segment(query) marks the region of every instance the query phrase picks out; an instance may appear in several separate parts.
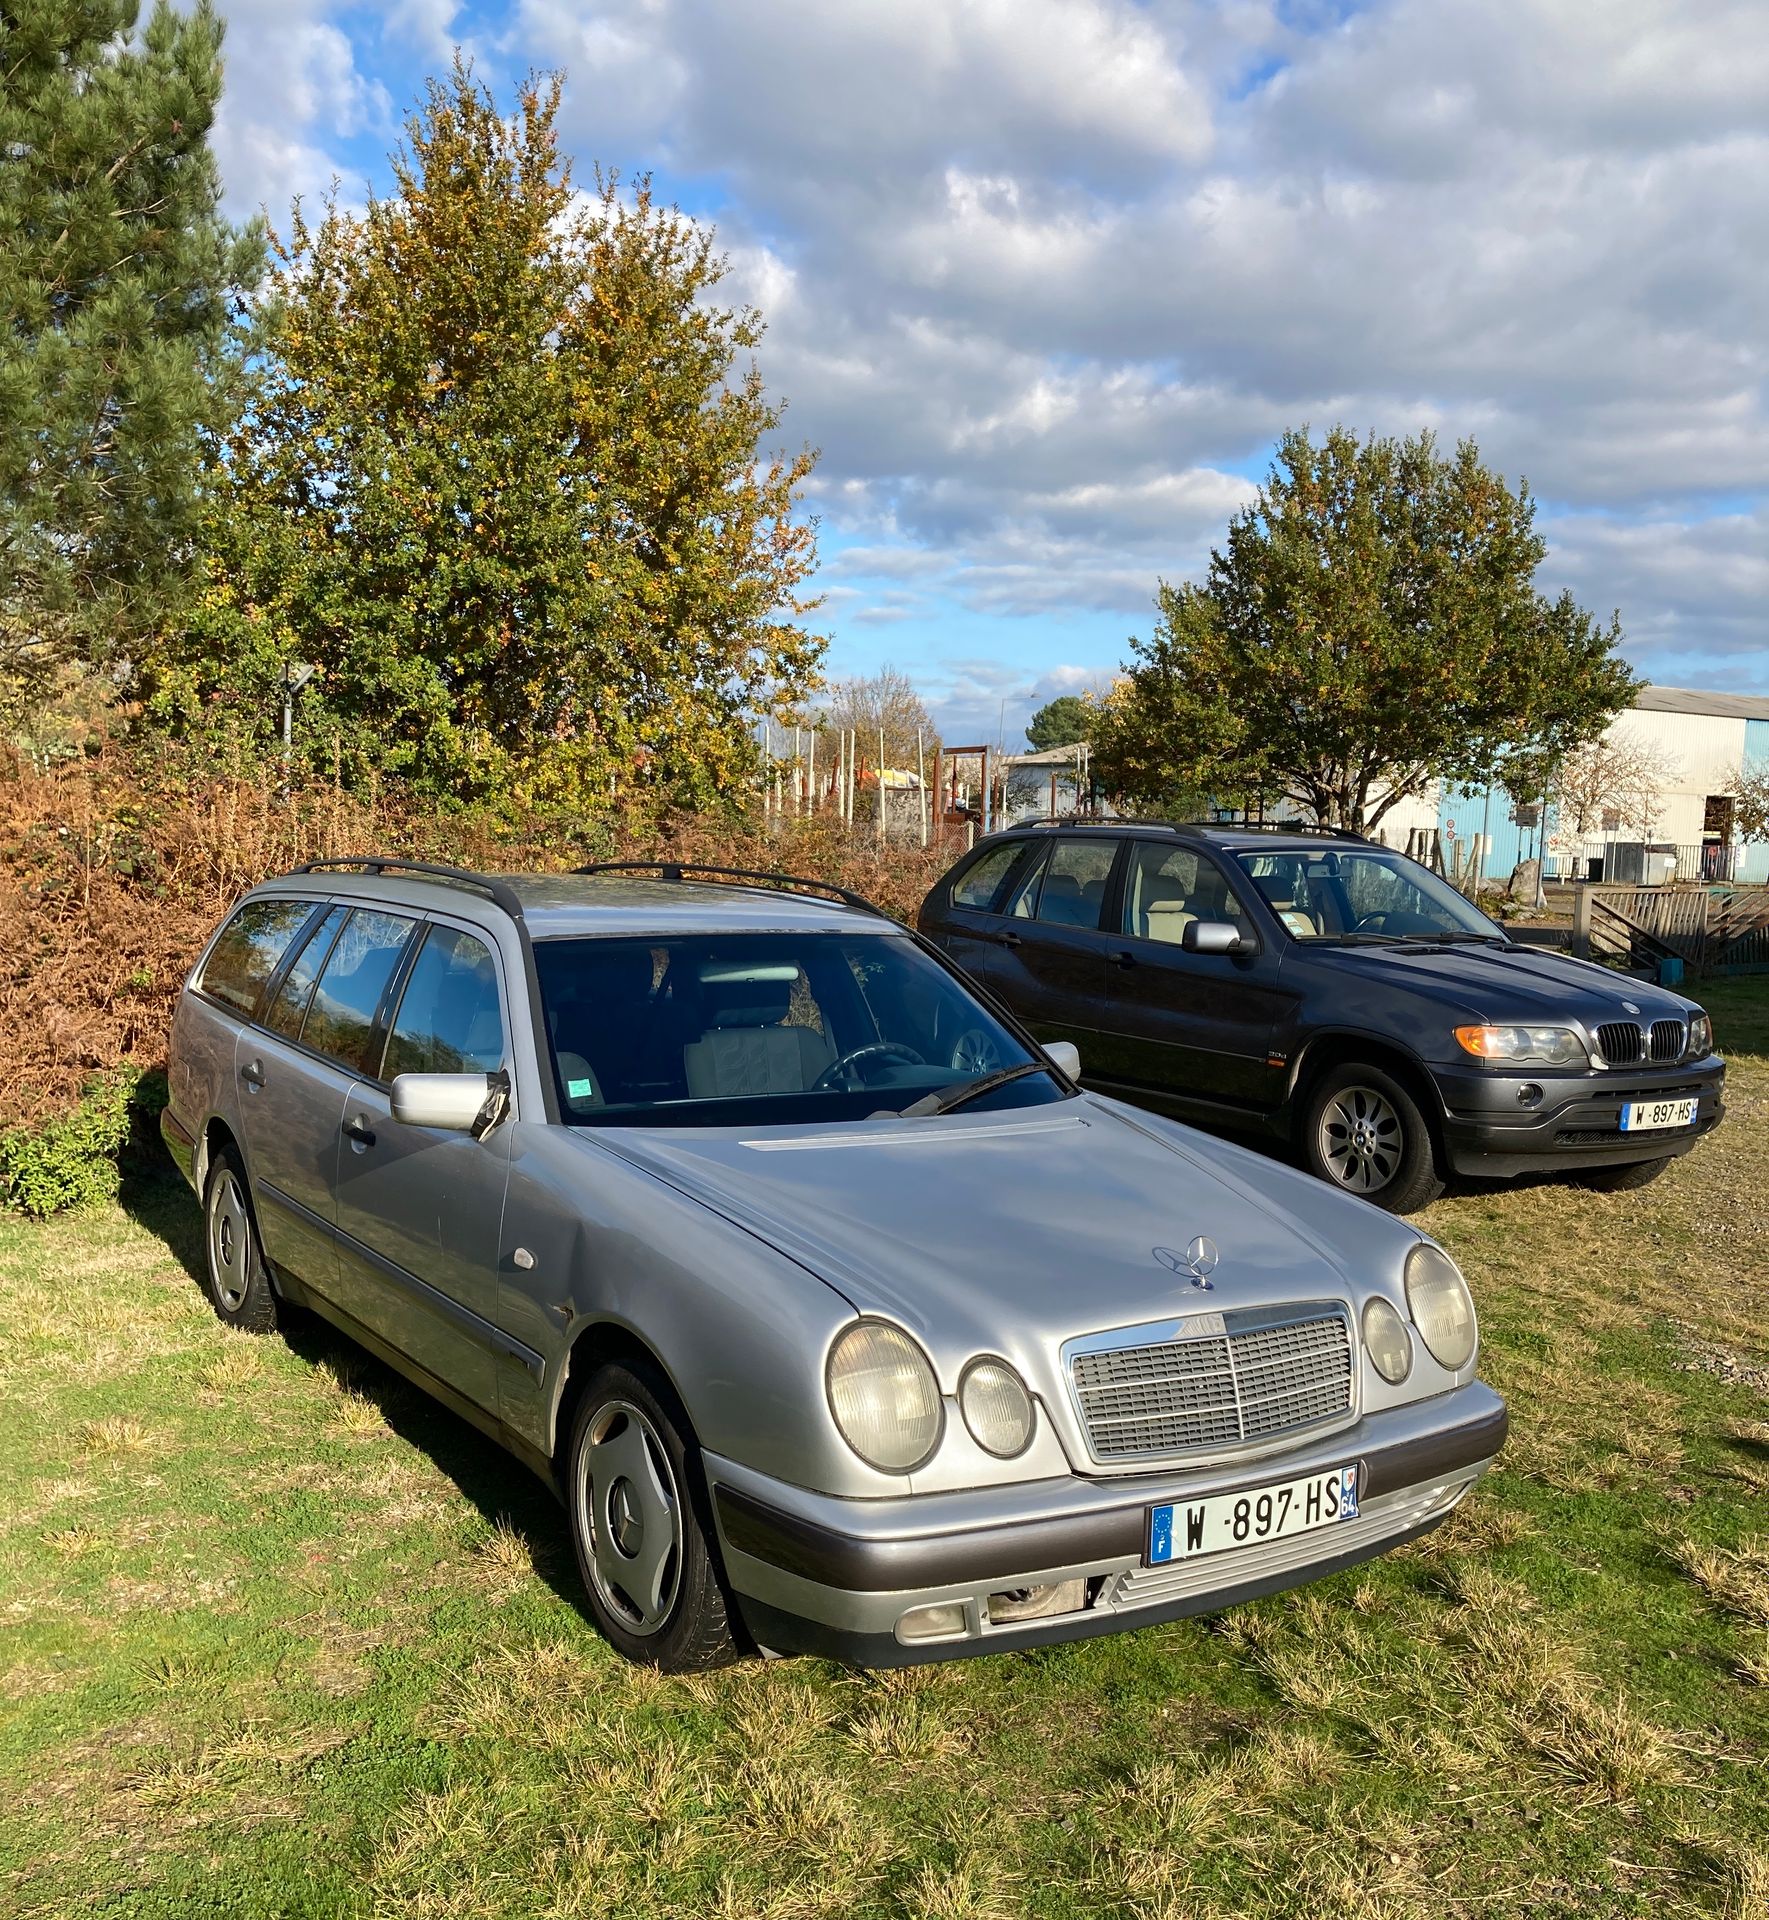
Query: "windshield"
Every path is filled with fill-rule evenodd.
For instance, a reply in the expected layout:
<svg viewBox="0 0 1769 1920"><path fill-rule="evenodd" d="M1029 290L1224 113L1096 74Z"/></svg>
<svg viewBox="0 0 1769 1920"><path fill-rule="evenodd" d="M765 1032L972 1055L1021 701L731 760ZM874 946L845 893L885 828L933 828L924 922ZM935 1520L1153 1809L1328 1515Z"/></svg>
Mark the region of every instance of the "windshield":
<svg viewBox="0 0 1769 1920"><path fill-rule="evenodd" d="M1401 854L1378 847L1346 849L1240 853L1237 859L1287 931L1297 940L1343 940L1350 937L1380 941L1503 940L1504 932L1438 875Z"/></svg>
<svg viewBox="0 0 1769 1920"><path fill-rule="evenodd" d="M536 942L535 957L563 1120L574 1125L743 1126L854 1121L911 1107L926 1096L1037 1061L949 972L905 938L881 935L739 933L664 939L553 939ZM964 1111L1029 1106L1065 1097L1061 1084L1047 1071L1034 1071L979 1094Z"/></svg>

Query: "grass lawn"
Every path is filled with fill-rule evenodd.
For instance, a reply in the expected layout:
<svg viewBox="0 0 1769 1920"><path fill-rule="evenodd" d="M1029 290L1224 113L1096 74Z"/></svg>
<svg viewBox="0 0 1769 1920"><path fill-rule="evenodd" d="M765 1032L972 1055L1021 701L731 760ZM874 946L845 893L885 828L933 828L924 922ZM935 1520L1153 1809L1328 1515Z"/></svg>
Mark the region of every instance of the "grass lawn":
<svg viewBox="0 0 1769 1920"><path fill-rule="evenodd" d="M622 1665L579 1612L561 1513L519 1466L322 1327L259 1342L222 1330L198 1295L196 1206L172 1181L150 1183L110 1214L0 1234L0 1914L52 1915L1108 1916L1769 1915L1769 982L1709 994L1733 1067L1728 1125L1650 1190L1608 1197L1546 1183L1448 1198L1424 1218L1469 1271L1485 1319L1485 1375L1511 1397L1515 1434L1505 1462L1449 1524L1408 1552L1231 1614L1059 1649L869 1677L806 1661L747 1666L684 1684Z"/></svg>

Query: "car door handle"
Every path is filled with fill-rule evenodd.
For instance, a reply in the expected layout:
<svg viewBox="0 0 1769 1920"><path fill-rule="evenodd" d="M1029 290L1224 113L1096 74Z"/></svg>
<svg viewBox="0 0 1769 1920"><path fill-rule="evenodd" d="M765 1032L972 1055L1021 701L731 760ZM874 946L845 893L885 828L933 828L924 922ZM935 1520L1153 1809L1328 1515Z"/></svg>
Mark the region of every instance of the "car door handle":
<svg viewBox="0 0 1769 1920"><path fill-rule="evenodd" d="M1021 936L1011 931L1005 931L995 935L996 943L1005 947L1016 948L1022 944Z"/></svg>
<svg viewBox="0 0 1769 1920"><path fill-rule="evenodd" d="M1126 950L1120 950L1112 953L1109 957L1112 964L1122 969L1134 968L1138 963L1137 957L1133 952Z"/></svg>
<svg viewBox="0 0 1769 1920"><path fill-rule="evenodd" d="M375 1145L376 1136L364 1117L359 1115L354 1117L345 1123L342 1130L344 1135L352 1142L353 1148L359 1151Z"/></svg>
<svg viewBox="0 0 1769 1920"><path fill-rule="evenodd" d="M242 1082L255 1091L263 1089L266 1079L261 1060L255 1060L240 1069L239 1077Z"/></svg>

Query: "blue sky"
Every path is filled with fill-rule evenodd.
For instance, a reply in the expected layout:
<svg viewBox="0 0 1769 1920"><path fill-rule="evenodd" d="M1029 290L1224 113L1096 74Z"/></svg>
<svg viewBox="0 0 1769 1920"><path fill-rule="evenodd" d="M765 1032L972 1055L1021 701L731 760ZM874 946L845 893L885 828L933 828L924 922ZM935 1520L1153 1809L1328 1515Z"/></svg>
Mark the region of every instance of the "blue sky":
<svg viewBox="0 0 1769 1920"><path fill-rule="evenodd" d="M811 505L822 519L822 612L834 676L895 664L917 679L948 738L1009 738L1044 697L1104 680L1148 626L1155 581L1197 573L1287 424L1472 435L1495 466L1532 484L1551 549L1542 584L1621 617L1635 665L1660 682L1769 691L1769 20L1755 0L1375 0L513 0L507 5L225 0L230 72L219 146L231 207L284 217L292 193L385 184L386 154L423 79L463 43L500 92L533 67L565 72L564 133L579 167L650 168L667 196L719 228L734 292L768 319L761 371L787 405L787 439L822 449Z"/></svg>

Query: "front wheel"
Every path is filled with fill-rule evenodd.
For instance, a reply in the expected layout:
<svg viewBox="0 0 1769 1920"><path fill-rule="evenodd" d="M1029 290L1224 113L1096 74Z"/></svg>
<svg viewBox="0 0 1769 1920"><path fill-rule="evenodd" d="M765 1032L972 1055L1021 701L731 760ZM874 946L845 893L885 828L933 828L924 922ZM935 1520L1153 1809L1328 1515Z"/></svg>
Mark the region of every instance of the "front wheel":
<svg viewBox="0 0 1769 1920"><path fill-rule="evenodd" d="M1308 1103L1302 1131L1303 1155L1311 1173L1396 1214L1410 1213L1430 1203L1443 1192L1428 1124L1416 1103L1397 1079L1378 1067L1353 1063L1330 1071L1316 1087Z"/></svg>
<svg viewBox="0 0 1769 1920"><path fill-rule="evenodd" d="M1593 1167L1573 1171L1570 1175L1572 1182L1592 1190L1607 1192L1633 1191L1645 1187L1658 1179L1669 1168L1672 1156L1664 1156L1656 1159L1619 1165Z"/></svg>
<svg viewBox="0 0 1769 1920"><path fill-rule="evenodd" d="M702 1481L685 1417L675 1410L673 1395L645 1369L615 1363L599 1368L586 1389L571 1428L566 1480L571 1528L579 1571L597 1623L615 1648L629 1659L670 1672L700 1671L727 1664L738 1656L726 1597L715 1562Z"/></svg>

